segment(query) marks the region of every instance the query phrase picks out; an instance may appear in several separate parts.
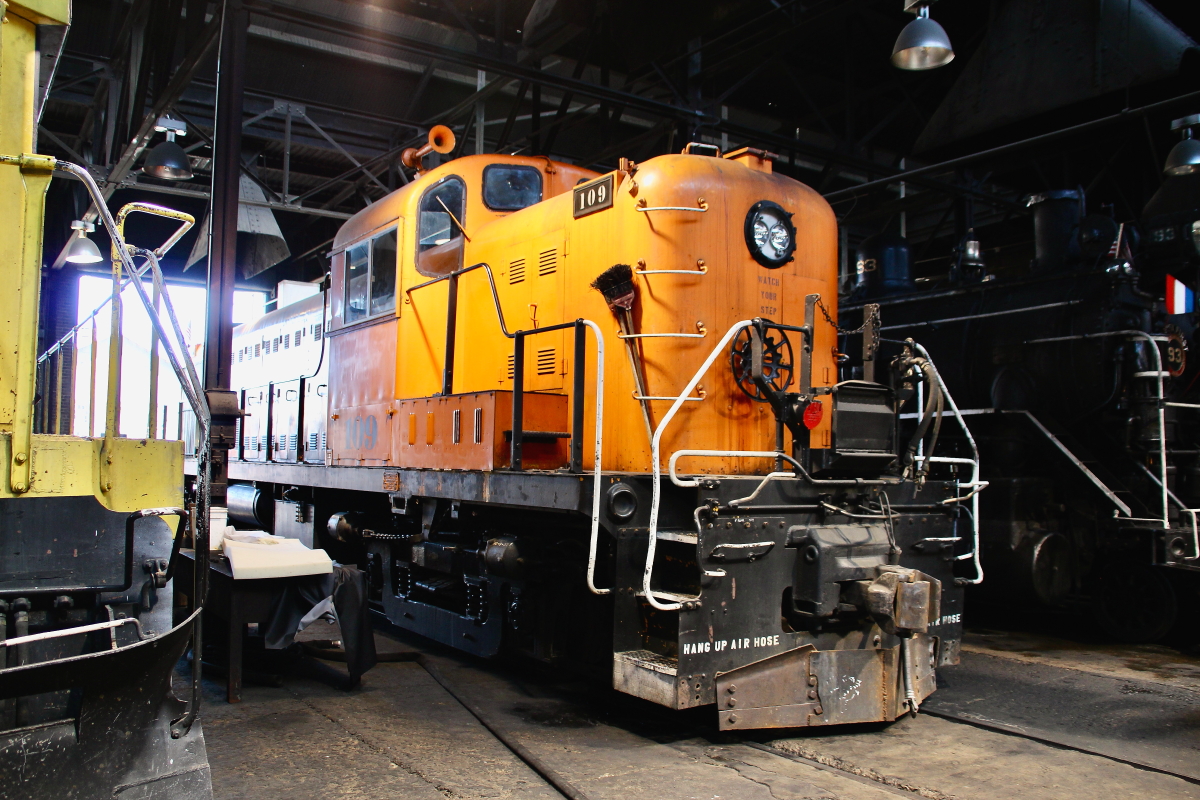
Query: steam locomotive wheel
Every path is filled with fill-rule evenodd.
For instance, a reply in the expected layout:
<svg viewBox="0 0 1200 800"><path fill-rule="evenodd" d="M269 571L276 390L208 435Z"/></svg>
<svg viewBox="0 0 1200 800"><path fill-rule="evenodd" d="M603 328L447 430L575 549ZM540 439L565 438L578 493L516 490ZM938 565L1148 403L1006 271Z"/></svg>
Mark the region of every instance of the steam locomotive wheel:
<svg viewBox="0 0 1200 800"><path fill-rule="evenodd" d="M1130 643L1145 643L1161 639L1173 628L1178 615L1178 600L1175 589L1162 570L1148 566L1127 566L1112 564L1103 570L1094 597L1097 619L1105 633L1120 641Z"/></svg>
<svg viewBox="0 0 1200 800"><path fill-rule="evenodd" d="M776 392L784 392L793 380L793 351L789 340L783 331L768 328L763 337L763 376ZM758 402L767 402L768 398L754 380L752 360L752 336L750 328L743 328L731 344L730 362L735 382L746 395Z"/></svg>

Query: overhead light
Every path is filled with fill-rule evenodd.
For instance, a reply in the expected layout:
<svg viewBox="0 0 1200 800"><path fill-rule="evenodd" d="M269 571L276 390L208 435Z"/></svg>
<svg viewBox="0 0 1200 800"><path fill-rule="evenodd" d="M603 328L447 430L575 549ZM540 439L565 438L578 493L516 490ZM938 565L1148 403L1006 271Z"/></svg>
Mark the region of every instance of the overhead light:
<svg viewBox="0 0 1200 800"><path fill-rule="evenodd" d="M66 262L83 264L96 263L104 260L100 250L94 242L88 238L87 234L94 231L94 224L80 220L71 222L71 228L76 232L70 240L65 258Z"/></svg>
<svg viewBox="0 0 1200 800"><path fill-rule="evenodd" d="M927 2L922 2L918 5L909 0L905 8L918 16L902 30L896 41L891 59L895 66L902 69L915 71L932 69L943 66L951 62L955 55L949 38L942 26L929 17L929 10Z"/></svg>
<svg viewBox="0 0 1200 800"><path fill-rule="evenodd" d="M156 122L155 131L166 132L166 140L155 146L148 154L142 169L143 173L156 178L170 180L188 180L193 178L189 157L179 144L175 141L176 135L186 135L186 123L167 117L162 117Z"/></svg>
<svg viewBox="0 0 1200 800"><path fill-rule="evenodd" d="M1200 172L1200 141L1192 138L1192 127L1200 124L1200 115L1193 115L1172 121L1171 130L1182 130L1182 140L1176 144L1168 154L1164 167L1164 173L1169 176L1179 176Z"/></svg>

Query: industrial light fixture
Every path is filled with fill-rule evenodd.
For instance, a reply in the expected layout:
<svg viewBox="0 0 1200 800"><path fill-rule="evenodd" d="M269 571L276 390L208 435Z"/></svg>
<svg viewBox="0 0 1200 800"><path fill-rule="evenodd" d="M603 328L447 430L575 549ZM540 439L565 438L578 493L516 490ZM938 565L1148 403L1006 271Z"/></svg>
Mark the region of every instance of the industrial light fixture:
<svg viewBox="0 0 1200 800"><path fill-rule="evenodd" d="M931 69L943 66L951 62L955 55L949 38L942 26L929 17L929 4L934 0L906 0L905 9L917 17L902 30L896 41L891 59L893 64L900 69L917 71Z"/></svg>
<svg viewBox="0 0 1200 800"><path fill-rule="evenodd" d="M71 229L76 232L70 240L65 258L66 262L82 264L95 263L103 261L103 255L96 244L86 234L93 232L95 228L94 224L80 220L71 222Z"/></svg>
<svg viewBox="0 0 1200 800"><path fill-rule="evenodd" d="M1192 138L1192 127L1200 124L1200 114L1173 120L1171 130L1182 130L1182 140L1176 144L1168 154L1164 167L1164 173L1169 176L1179 176L1200 172L1200 141Z"/></svg>
<svg viewBox="0 0 1200 800"><path fill-rule="evenodd" d="M152 177L169 180L188 180L193 178L189 157L179 144L175 142L176 135L186 135L186 123L166 117L160 117L156 123L155 131L166 132L166 140L155 146L148 154L142 169L143 173Z"/></svg>

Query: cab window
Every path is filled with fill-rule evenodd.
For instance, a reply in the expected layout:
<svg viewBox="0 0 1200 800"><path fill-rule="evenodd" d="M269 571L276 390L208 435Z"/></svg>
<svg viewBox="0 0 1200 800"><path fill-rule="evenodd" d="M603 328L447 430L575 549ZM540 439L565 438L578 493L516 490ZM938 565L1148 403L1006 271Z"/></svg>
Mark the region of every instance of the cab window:
<svg viewBox="0 0 1200 800"><path fill-rule="evenodd" d="M417 268L422 274L437 277L461 268L463 247L463 235L459 225L465 225L465 185L461 178L452 175L427 191L420 201L418 224L417 249Z"/></svg>
<svg viewBox="0 0 1200 800"><path fill-rule="evenodd" d="M395 310L397 246L397 232L395 228L346 250L345 300L344 323L348 324Z"/></svg>
<svg viewBox="0 0 1200 800"><path fill-rule="evenodd" d="M542 175L540 170L534 167L522 165L493 164L486 167L483 172L483 200L490 209L501 211L513 211L522 209L540 202L542 198Z"/></svg>

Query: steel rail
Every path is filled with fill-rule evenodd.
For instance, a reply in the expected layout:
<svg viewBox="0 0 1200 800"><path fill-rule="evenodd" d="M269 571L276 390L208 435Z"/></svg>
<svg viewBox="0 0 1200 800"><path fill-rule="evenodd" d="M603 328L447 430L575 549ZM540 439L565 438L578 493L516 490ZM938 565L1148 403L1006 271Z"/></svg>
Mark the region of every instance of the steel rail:
<svg viewBox="0 0 1200 800"><path fill-rule="evenodd" d="M1015 726L1011 726L999 721L979 719L943 711L930 710L927 705L922 710L924 714L1049 745L1095 756L1200 785L1200 778L1180 773L1139 760L1116 755L1070 743L1060 738L1044 735L1035 735Z"/></svg>

